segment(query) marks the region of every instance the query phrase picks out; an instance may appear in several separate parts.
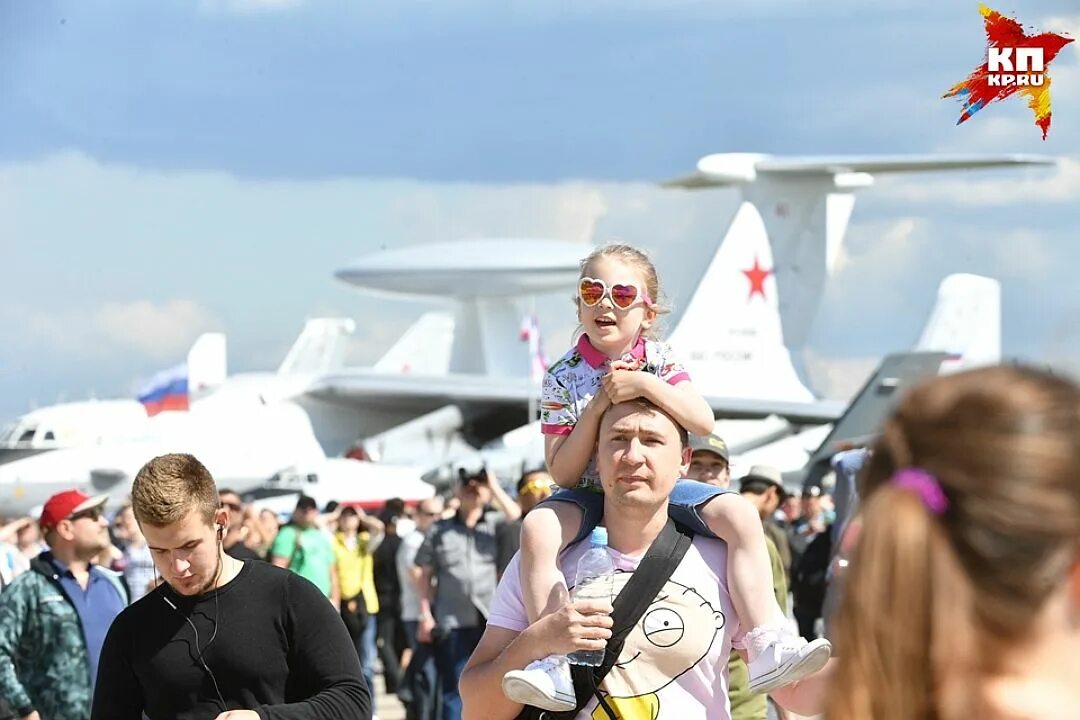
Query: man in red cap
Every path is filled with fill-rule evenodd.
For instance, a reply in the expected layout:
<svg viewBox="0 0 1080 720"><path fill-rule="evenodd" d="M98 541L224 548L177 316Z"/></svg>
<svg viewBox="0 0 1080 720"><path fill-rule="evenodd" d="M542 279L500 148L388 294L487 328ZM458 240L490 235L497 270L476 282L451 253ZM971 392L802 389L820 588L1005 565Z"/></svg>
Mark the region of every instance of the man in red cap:
<svg viewBox="0 0 1080 720"><path fill-rule="evenodd" d="M31 569L14 580L0 596L0 694L21 718L83 720L90 718L92 692L100 651L110 624L128 602L128 592L119 574L93 564L92 559L109 545L108 524L102 512L107 497L89 497L75 489L53 495L43 506L39 524L50 549L31 561Z"/></svg>

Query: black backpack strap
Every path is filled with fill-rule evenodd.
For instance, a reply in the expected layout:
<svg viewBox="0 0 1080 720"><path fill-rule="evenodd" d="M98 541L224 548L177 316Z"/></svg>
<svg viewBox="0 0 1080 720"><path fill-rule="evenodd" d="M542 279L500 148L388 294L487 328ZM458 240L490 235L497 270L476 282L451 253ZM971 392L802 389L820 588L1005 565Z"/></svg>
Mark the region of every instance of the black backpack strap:
<svg viewBox="0 0 1080 720"><path fill-rule="evenodd" d="M604 660L600 666L594 667L570 665L578 705L575 710L562 713L556 713L526 706L517 719L542 718L556 720L572 720L595 695L611 720L616 720L616 716L596 689L617 661L626 639L678 566L692 542L693 533L668 518L664 528L649 548L630 579L614 600L612 616L613 621L612 636L607 642Z"/></svg>

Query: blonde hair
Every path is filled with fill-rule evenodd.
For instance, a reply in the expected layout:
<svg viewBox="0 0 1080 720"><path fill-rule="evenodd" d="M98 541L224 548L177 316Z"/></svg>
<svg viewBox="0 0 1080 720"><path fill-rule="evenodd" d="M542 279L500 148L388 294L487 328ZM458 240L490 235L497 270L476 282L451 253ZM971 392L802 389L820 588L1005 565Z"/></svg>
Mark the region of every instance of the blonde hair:
<svg viewBox="0 0 1080 720"><path fill-rule="evenodd" d="M913 390L888 419L861 481L863 526L836 621L837 666L825 715L831 720L956 720L987 716L986 681L1006 671L1002 663L1030 634L1043 606L1060 586L1075 555L1080 529L1080 387L1042 371L1019 367L994 367L932 379ZM894 472L914 466L930 474L942 488L948 507L938 515L930 511L918 494L889 482Z"/></svg>
<svg viewBox="0 0 1080 720"><path fill-rule="evenodd" d="M193 510L197 511L208 525L212 524L216 512L220 506L220 501L214 480L203 464L190 454L169 454L153 458L143 466L135 477L132 490L132 508L139 523L162 528L183 519Z"/></svg>
<svg viewBox="0 0 1080 720"><path fill-rule="evenodd" d="M656 269L651 259L645 251L626 244L609 243L594 250L580 262L579 279L590 276L590 268L601 258L615 258L635 268L641 272L645 280L644 290L651 300L650 309L659 316L671 312L665 304ZM658 323L654 322L650 328L642 333L644 337L655 340L659 338ZM575 308L579 308L579 297L575 294L573 301ZM574 337L576 338L581 330L580 325Z"/></svg>

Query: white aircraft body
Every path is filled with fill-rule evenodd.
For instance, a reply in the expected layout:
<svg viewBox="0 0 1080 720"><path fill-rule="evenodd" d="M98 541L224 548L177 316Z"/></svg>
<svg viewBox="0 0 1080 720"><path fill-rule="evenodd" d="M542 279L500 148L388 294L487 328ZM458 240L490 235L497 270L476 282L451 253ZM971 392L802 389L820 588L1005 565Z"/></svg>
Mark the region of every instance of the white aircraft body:
<svg viewBox="0 0 1080 720"><path fill-rule="evenodd" d="M321 469L328 455L316 428L333 426L331 420L313 413L303 391L317 378L340 364L345 342L354 329L352 321L336 319L310 319L277 372L239 374L228 378L214 370L221 380L213 385L198 380L207 377L205 347L214 346L213 368L224 368L224 339L219 336L201 336L188 355L189 382L193 390L188 411L168 411L149 417L143 404L132 399L59 404L27 413L0 434L6 440L0 444L0 511L9 514L24 513L42 504L54 492L75 487L92 494L109 494L117 503L127 495L136 472L150 457L171 452L189 452L200 458L221 485L241 492L265 484L267 480L291 468ZM376 486L387 473L368 466L354 472L357 484ZM326 434L332 438L351 438L344 429ZM399 423L400 416L392 413L381 422Z"/></svg>

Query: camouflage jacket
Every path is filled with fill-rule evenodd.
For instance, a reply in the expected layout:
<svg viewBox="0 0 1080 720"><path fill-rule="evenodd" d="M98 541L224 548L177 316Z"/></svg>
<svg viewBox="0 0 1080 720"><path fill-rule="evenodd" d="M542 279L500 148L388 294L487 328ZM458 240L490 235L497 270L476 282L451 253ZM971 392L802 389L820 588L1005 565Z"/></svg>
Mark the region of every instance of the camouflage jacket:
<svg viewBox="0 0 1080 720"><path fill-rule="evenodd" d="M18 577L0 594L0 694L20 717L36 709L43 720L88 720L90 716L92 683L84 635L79 614L61 585L46 552L31 562L31 569ZM130 597L119 576L111 571L103 570L125 600Z"/></svg>

